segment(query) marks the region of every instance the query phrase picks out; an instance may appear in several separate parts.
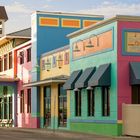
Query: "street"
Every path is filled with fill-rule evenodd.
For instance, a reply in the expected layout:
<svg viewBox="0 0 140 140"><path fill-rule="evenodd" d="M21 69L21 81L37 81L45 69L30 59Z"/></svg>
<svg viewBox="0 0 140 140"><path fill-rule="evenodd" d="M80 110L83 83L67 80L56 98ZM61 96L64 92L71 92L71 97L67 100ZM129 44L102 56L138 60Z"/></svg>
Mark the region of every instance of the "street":
<svg viewBox="0 0 140 140"><path fill-rule="evenodd" d="M0 128L0 140L47 140L45 139L50 140L81 140L110 140L114 139L119 140L139 140L140 138L130 137L108 137L96 135L76 133L70 132L56 132L48 131L45 129L28 129L12 128Z"/></svg>

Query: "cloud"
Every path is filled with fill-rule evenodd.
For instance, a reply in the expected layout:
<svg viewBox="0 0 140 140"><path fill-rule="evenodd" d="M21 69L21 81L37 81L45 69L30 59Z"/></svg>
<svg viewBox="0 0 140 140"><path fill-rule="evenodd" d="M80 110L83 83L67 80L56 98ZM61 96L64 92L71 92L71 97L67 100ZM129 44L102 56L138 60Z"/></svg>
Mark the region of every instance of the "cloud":
<svg viewBox="0 0 140 140"><path fill-rule="evenodd" d="M132 4L117 2L118 3L113 2L105 1L99 6L94 6L90 9L84 9L77 12L83 13L99 15L104 15L106 17L111 17L115 15L140 15L139 11L140 3L136 4L137 3Z"/></svg>
<svg viewBox="0 0 140 140"><path fill-rule="evenodd" d="M47 9L53 8L53 6L48 5L44 5L43 8L44 9L46 10Z"/></svg>
<svg viewBox="0 0 140 140"><path fill-rule="evenodd" d="M25 7L27 6L19 2L14 2L14 3L10 5L6 5L5 7L6 7L7 12L16 13L30 13L33 11L27 7Z"/></svg>

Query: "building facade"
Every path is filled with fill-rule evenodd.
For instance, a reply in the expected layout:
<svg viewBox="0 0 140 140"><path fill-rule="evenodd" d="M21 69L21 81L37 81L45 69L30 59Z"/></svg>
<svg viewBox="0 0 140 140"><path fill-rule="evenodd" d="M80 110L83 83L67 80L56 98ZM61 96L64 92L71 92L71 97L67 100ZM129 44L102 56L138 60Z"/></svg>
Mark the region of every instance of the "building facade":
<svg viewBox="0 0 140 140"><path fill-rule="evenodd" d="M83 132L103 134L104 135L121 135L123 123L122 118L122 103L131 104L139 104L139 90L137 90L139 86L138 78L136 73L139 69L140 58L139 55L139 33L140 17L128 16L117 16L115 17L101 22L86 29L78 30L80 31L67 35L70 39L70 77L64 85L64 89L70 90L70 130Z"/></svg>
<svg viewBox="0 0 140 140"><path fill-rule="evenodd" d="M19 79L17 75L18 71L17 70L17 56L14 50L17 46L29 40L30 40L30 36L28 36L28 32L26 35L25 30L21 30L23 31L20 31L9 34L6 35L1 38L0 39L0 92L0 101L1 99L0 105L1 103L0 107L1 121L2 125L6 125L9 124L15 126L17 126L17 91L18 83Z"/></svg>
<svg viewBox="0 0 140 140"><path fill-rule="evenodd" d="M40 89L39 99L41 100L39 102L40 106L40 128L58 129L62 127L66 129L67 129L67 121L70 113L69 108L70 108L69 103L69 96L66 91L63 90L63 84L65 83L69 76L69 46L65 46L58 49L56 49L47 53L45 53L41 55L40 64L40 81L34 82L27 84L23 85L26 87L33 87L38 86Z"/></svg>
<svg viewBox="0 0 140 140"><path fill-rule="evenodd" d="M44 12L38 11L34 13L33 13L31 17L32 25L32 72L31 70L32 78L32 82L35 82L40 80L40 67L39 69L40 58L41 54L54 50L62 46L63 46L67 45L69 41L66 37L66 35L77 30L99 21L103 20L103 16L85 15L76 14L72 13L73 14L68 13L50 12ZM33 128L41 127L40 126L40 103L39 105L40 101L39 95L40 89L39 87L32 87L32 98L31 96L32 102L32 114L32 120Z"/></svg>

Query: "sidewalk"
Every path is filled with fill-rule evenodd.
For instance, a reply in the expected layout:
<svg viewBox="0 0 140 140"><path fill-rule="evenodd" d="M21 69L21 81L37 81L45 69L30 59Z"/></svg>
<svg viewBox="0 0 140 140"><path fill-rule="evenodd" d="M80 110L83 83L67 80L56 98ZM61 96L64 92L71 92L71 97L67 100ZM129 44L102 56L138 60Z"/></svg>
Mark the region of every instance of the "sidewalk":
<svg viewBox="0 0 140 140"><path fill-rule="evenodd" d="M6 131L10 130L9 131L26 133L36 133L45 135L48 134L46 135L51 135L52 137L52 135L57 137L58 135L58 137L71 138L80 139L82 140L83 138L86 139L99 139L97 140L102 139L108 140L113 139L127 139L125 140L130 139L137 139L137 138L125 136L117 137L105 136L93 134L82 133L69 131L65 130L66 131L62 130L50 130L46 128L34 128L36 129L28 128L17 128L13 127L15 128L0 128L2 130L8 130Z"/></svg>

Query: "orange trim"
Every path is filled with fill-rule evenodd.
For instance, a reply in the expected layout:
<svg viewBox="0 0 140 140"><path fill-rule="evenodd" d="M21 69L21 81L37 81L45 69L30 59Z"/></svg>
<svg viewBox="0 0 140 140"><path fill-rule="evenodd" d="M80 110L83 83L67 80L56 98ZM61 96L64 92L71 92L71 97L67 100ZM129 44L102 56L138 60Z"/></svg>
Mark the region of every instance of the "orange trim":
<svg viewBox="0 0 140 140"><path fill-rule="evenodd" d="M40 17L39 20L39 25L42 26L54 26L58 27L59 25L59 20L60 19L56 18L42 17Z"/></svg>
<svg viewBox="0 0 140 140"><path fill-rule="evenodd" d="M17 51L14 51L14 77L17 77Z"/></svg>
<svg viewBox="0 0 140 140"><path fill-rule="evenodd" d="M83 20L83 27L87 27L96 23L98 22L94 20Z"/></svg>
<svg viewBox="0 0 140 140"><path fill-rule="evenodd" d="M81 27L80 20L78 19L62 19L62 27L66 27L75 28L80 28Z"/></svg>

